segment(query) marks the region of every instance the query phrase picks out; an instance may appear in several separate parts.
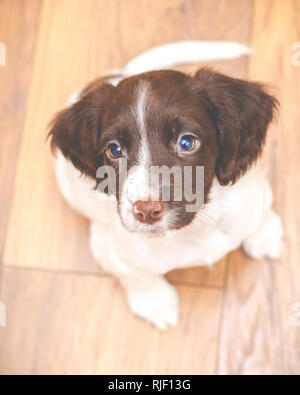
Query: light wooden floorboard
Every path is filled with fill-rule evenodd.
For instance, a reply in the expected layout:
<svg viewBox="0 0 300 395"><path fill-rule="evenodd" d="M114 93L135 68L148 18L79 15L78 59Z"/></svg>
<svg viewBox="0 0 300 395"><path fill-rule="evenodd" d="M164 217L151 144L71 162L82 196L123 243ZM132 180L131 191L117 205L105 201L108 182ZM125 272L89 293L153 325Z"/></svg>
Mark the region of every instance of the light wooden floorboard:
<svg viewBox="0 0 300 395"><path fill-rule="evenodd" d="M300 321L296 314L300 309L295 303L300 302L300 214L298 198L300 193L299 162L300 139L299 134L300 114L299 110L300 96L300 66L296 67L292 65L292 44L300 40L300 1L264 1L256 0L252 20L252 36L251 45L256 51L249 64L249 78L267 82L275 87L275 91L281 103L280 113L277 124L273 125L270 130L265 160L272 184L275 198L275 207L283 220L285 231L285 248L280 262L263 261L259 262L250 261L245 264L238 253L229 257L229 265L227 291L225 300L219 370L222 373L300 374L300 329L293 324Z"/></svg>
<svg viewBox="0 0 300 395"><path fill-rule="evenodd" d="M16 163L20 145L27 99L27 94L31 71L32 59L35 47L35 40L37 29L40 6L40 2L37 0L28 1L18 0L13 1L9 0L1 0L0 5L0 41L5 45L6 51L6 67L0 66L0 120L1 124L0 135L0 194L1 198L0 213L0 262L2 262L3 253L6 235L9 211L13 194L14 178Z"/></svg>
<svg viewBox="0 0 300 395"><path fill-rule="evenodd" d="M3 288L0 297L7 309L7 327L0 329L0 372L12 374L20 373L25 374L45 373L50 374L202 374L213 374L216 370L216 357L218 337L218 327L220 318L222 301L222 291L186 286L177 287L181 297L181 320L179 326L164 333L152 327L129 312L123 292L114 279L108 278L96 278L92 275L76 275L7 268L4 272Z"/></svg>
<svg viewBox="0 0 300 395"><path fill-rule="evenodd" d="M299 158L300 141L299 137L300 67L292 66L292 44L300 41L300 0L159 0L88 0L83 3L78 0L0 0L0 40L7 44L8 67L0 69L0 114L1 118L0 145L0 267L3 248L4 274L0 289L0 302L5 302L7 313L7 328L0 328L0 373L224 373L228 374L265 373L300 373L300 327L295 326L297 304L300 300L300 215L298 197L300 193ZM269 82L282 103L278 123L271 126L266 150L265 161L275 195L275 207L283 219L286 236L285 249L280 262L249 260L239 250L232 253L212 270L198 268L171 272L168 276L180 292L182 309L180 326L163 334L133 316L127 307L124 295L114 279L102 274L91 256L88 246L88 223L69 208L58 194L53 175L53 160L45 141L47 125L53 114L64 105L69 94L97 76L121 66L134 56L154 45L176 40L193 39L232 40L250 44L256 50L249 62L245 59L213 64L227 74Z"/></svg>

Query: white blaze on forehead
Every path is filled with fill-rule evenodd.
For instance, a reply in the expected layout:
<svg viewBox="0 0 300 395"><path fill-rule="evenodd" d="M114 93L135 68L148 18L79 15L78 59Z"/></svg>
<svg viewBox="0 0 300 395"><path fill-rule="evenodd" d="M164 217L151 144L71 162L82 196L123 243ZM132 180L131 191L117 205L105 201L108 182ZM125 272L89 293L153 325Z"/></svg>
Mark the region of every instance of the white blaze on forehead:
<svg viewBox="0 0 300 395"><path fill-rule="evenodd" d="M176 209L171 210L164 214L163 218L156 224L150 225L139 222L135 217L133 211L134 204L140 200L144 201L153 199L157 194L157 182L155 185L151 183L151 156L149 142L147 132L147 112L149 109L149 103L150 83L146 81L141 81L136 90L134 104L131 110L135 120L140 139L138 146L136 165L130 168L125 181L123 185L120 200L120 216L124 225L131 231L142 232L146 232L150 229L165 233L176 221L178 214Z"/></svg>
<svg viewBox="0 0 300 395"><path fill-rule="evenodd" d="M148 98L149 94L150 86L149 82L141 81L136 91L136 101L135 106L133 110L135 118L136 118L141 140L140 141L139 149L138 154L138 164L146 167L150 165L150 152L148 139L145 118L148 105Z"/></svg>
<svg viewBox="0 0 300 395"><path fill-rule="evenodd" d="M139 141L136 164L130 169L123 187L120 203L120 213L124 223L131 229L135 229L142 225L133 217L133 206L136 201L141 200L148 200L151 194L150 187L150 176L151 160L150 151L147 133L146 120L146 115L149 103L148 101L150 86L149 82L145 81L141 81L136 90L134 104L132 108L132 113L135 119L138 132L140 137Z"/></svg>

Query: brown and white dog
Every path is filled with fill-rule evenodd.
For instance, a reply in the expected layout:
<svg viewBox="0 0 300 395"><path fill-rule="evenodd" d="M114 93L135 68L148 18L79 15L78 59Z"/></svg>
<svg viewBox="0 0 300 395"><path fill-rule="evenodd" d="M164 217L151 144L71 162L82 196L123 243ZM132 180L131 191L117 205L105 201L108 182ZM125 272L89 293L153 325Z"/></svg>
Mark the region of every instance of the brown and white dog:
<svg viewBox="0 0 300 395"><path fill-rule="evenodd" d="M93 254L104 269L117 277L125 288L131 310L162 329L177 323L179 310L177 291L162 276L172 269L198 265L212 265L230 251L242 245L247 254L254 258L268 257L274 259L279 256L282 244L282 227L279 219L272 209L272 193L267 181L256 163L263 149L267 130L277 107L277 102L261 84L228 77L207 68L201 68L193 76L172 70L156 70L180 63L194 63L199 61L243 55L248 51L245 47L228 43L181 42L154 49L130 62L121 74L95 81L72 99L72 103L54 119L50 133L52 148L57 151L56 176L62 193L71 206L90 219L90 243ZM160 193L158 199L150 180L150 169L155 168L177 169L184 177L186 168L192 169L191 183L193 192L197 182L195 169L202 168L202 201L193 211L186 208L195 200L175 199L175 180L166 183L159 178L155 185ZM161 199L161 191L167 186L170 191L167 199ZM122 160L126 162L126 170L120 182ZM95 188L106 180L106 188ZM115 180L115 188L108 190Z"/></svg>

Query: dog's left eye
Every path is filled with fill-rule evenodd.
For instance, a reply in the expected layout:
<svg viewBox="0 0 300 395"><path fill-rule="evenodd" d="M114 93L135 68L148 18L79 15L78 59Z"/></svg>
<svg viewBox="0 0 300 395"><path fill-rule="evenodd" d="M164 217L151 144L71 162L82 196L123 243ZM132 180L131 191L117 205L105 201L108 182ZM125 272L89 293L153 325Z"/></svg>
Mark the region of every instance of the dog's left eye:
<svg viewBox="0 0 300 395"><path fill-rule="evenodd" d="M114 143L113 143L107 148L106 152L108 156L114 159L118 159L118 158L122 157L122 152L121 148L118 144Z"/></svg>
<svg viewBox="0 0 300 395"><path fill-rule="evenodd" d="M194 136L190 135L185 135L181 137L177 145L177 151L181 152L191 152L195 150L198 146L199 142Z"/></svg>

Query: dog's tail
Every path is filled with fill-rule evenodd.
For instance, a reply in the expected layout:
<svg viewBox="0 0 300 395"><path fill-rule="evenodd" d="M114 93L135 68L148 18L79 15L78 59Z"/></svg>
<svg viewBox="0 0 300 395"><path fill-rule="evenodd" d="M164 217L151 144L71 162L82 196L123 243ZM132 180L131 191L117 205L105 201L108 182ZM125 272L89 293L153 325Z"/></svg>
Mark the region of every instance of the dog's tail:
<svg viewBox="0 0 300 395"><path fill-rule="evenodd" d="M189 64L194 64L211 61L231 59L249 55L252 53L251 49L245 45L233 42L211 41L179 41L155 47L141 54L133 59L126 65L122 71L126 75L133 75L148 71L169 68L180 65Z"/></svg>

